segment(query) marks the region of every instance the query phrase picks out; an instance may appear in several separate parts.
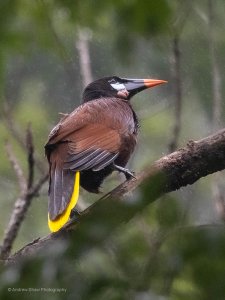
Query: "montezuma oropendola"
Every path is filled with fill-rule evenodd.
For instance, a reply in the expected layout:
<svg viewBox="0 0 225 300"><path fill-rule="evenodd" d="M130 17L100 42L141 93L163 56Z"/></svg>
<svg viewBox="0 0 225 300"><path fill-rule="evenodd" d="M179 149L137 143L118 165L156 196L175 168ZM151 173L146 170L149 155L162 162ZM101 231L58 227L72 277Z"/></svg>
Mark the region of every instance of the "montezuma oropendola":
<svg viewBox="0 0 225 300"><path fill-rule="evenodd" d="M163 80L147 79L130 79L113 76L103 78L90 83L85 89L83 93L83 103L71 113L63 117L50 133L45 149L49 164L49 190L48 223L51 231L57 231L68 221L71 211L77 203L79 192L79 185L88 191L94 193L98 193L103 180L115 170L123 172L128 179L132 174L130 171L124 168L134 150L136 143L138 127L138 119L130 103L130 99L137 93L143 90L167 82Z"/></svg>

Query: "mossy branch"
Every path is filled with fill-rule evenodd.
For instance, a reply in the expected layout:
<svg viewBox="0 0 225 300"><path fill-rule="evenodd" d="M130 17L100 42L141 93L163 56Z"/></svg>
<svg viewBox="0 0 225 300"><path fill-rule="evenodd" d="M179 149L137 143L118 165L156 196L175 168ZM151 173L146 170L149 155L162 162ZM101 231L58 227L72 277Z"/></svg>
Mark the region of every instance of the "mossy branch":
<svg viewBox="0 0 225 300"><path fill-rule="evenodd" d="M50 234L45 237L36 239L18 251L7 260L13 262L21 258L36 254L40 250L46 250L46 246L53 245L55 241L65 237L72 241L70 250L81 253L90 247L97 244L104 242L111 232L121 224L128 221L138 213L139 213L150 203L154 201L164 194L194 183L203 177L221 170L225 169L225 128L212 135L198 141L189 141L187 146L161 158L141 172L136 175L136 179L132 179L123 183L82 212L80 216L73 219L64 226L59 232ZM140 186L143 194L142 197L130 197L124 199L125 194L136 189Z"/></svg>

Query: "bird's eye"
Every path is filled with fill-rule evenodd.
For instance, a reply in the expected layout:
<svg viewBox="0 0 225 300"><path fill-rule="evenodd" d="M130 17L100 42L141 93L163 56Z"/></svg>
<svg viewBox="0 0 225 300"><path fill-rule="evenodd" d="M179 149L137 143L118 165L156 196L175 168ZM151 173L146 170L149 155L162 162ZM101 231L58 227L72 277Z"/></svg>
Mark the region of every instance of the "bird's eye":
<svg viewBox="0 0 225 300"><path fill-rule="evenodd" d="M117 81L113 78L114 79L110 79L108 82L111 84L115 84Z"/></svg>

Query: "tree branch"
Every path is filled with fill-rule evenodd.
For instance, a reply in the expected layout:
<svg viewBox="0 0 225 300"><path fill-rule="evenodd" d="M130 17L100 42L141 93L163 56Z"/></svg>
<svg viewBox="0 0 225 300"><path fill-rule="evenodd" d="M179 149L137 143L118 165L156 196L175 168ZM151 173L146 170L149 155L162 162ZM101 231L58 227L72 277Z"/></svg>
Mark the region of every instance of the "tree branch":
<svg viewBox="0 0 225 300"><path fill-rule="evenodd" d="M181 77L181 45L180 47L181 41L181 36L184 30L188 20L190 13L191 13L192 5L191 1L180 1L177 6L176 12L174 15L175 17L172 23L171 29L172 55L171 61L172 71L173 80L174 84L173 88L174 92L174 123L171 136L171 140L169 142L168 146L169 154L177 149L180 135L182 122L181 121L182 116L183 98L182 86Z"/></svg>
<svg viewBox="0 0 225 300"><path fill-rule="evenodd" d="M208 16L209 14L208 21L208 39L210 55L211 62L212 90L212 117L213 129L216 131L221 124L222 102L221 83L221 77L220 70L217 58L216 51L215 35L216 31L215 24L215 20L214 9L212 0L208 0Z"/></svg>
<svg viewBox="0 0 225 300"><path fill-rule="evenodd" d="M5 231L3 241L1 248L0 255L1 259L7 259L8 255L9 255L12 248L13 243L17 235L23 220L24 220L27 211L33 198L38 195L38 193L42 186L47 180L48 176L48 174L47 174L40 178L40 179L34 187L26 192L26 193L20 196L15 202L13 211L10 217L10 220L7 228Z"/></svg>
<svg viewBox="0 0 225 300"><path fill-rule="evenodd" d="M37 239L25 246L16 253L10 257L8 261L12 262L20 258L33 254L49 245L53 245L55 240L66 237L70 232L70 238L74 237L74 241L72 244L72 250L81 253L84 251L84 243L88 250L91 245L103 242L113 230L121 224L128 221L149 204L164 194L194 183L201 178L218 171L225 169L225 128L215 134L198 141L190 141L185 148L182 148L158 160L152 165L136 175L136 179L129 180L123 183L82 212L81 216L77 217L68 222L59 232L50 234L45 237ZM142 187L143 197L139 197L138 200L126 201L121 199L125 194L137 188L138 186ZM97 228L101 228L100 232Z"/></svg>
<svg viewBox="0 0 225 300"><path fill-rule="evenodd" d="M169 144L169 152L174 152L178 145L178 140L180 135L181 127L182 102L182 93L181 72L181 57L180 42L180 38L178 35L173 37L172 43L173 55L173 69L175 98L174 113L174 125L172 133L172 138Z"/></svg>
<svg viewBox="0 0 225 300"><path fill-rule="evenodd" d="M14 169L17 176L20 187L20 196L16 199L13 210L11 214L9 222L4 234L3 240L0 251L0 258L5 260L9 256L13 243L15 240L18 233L20 227L33 198L37 195L39 191L42 186L46 181L48 177L48 174L43 175L33 188L34 170L34 150L32 132L29 124L27 129L26 140L26 147L28 167L28 177L26 181L22 169L19 164L15 156L9 143L6 146L7 152Z"/></svg>
<svg viewBox="0 0 225 300"><path fill-rule="evenodd" d="M80 71L82 80L82 85L84 89L89 83L93 81L93 79L91 67L91 63L89 47L90 33L86 30L83 28L79 28L78 26L77 35L77 39L75 43L78 53L80 67Z"/></svg>

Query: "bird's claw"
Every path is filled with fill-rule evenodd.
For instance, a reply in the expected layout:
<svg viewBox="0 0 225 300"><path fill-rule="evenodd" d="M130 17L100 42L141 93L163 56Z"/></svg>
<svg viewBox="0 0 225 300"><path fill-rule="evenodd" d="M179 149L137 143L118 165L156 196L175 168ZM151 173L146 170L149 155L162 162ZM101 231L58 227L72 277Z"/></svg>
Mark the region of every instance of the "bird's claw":
<svg viewBox="0 0 225 300"><path fill-rule="evenodd" d="M82 214L81 213L77 208L73 208L70 213L70 219L73 218L78 217Z"/></svg>
<svg viewBox="0 0 225 300"><path fill-rule="evenodd" d="M135 174L135 172L131 171L130 172L127 168L126 171L126 173L124 173L127 180L129 180L133 178L134 179L136 179Z"/></svg>
<svg viewBox="0 0 225 300"><path fill-rule="evenodd" d="M135 174L135 173L130 171L130 170L114 164L114 168L120 172L121 172L125 175L126 179L126 180L130 180L132 178L136 179Z"/></svg>

